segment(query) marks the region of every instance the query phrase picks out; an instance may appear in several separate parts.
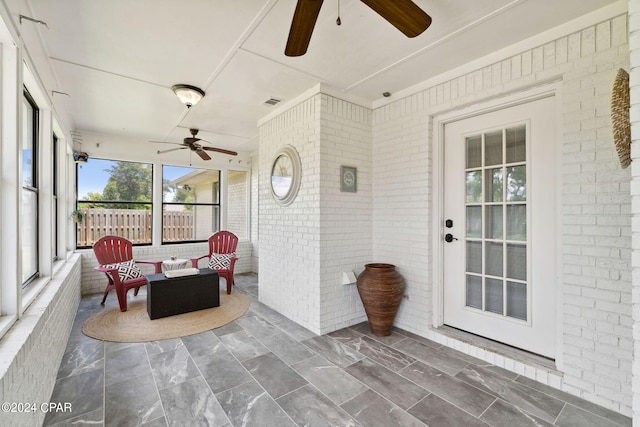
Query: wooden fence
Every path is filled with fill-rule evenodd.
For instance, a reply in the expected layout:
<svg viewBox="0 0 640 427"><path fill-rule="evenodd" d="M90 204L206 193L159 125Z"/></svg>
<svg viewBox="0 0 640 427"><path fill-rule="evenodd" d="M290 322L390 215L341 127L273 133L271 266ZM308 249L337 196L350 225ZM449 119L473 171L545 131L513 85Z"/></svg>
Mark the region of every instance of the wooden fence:
<svg viewBox="0 0 640 427"><path fill-rule="evenodd" d="M77 224L77 247L83 247L92 246L98 239L106 235L115 235L123 237L135 244L151 243L152 239L151 230L152 221L151 210L105 209L81 209L85 215L83 221ZM193 212L170 211L163 211L163 242L193 240L194 232L194 217Z"/></svg>

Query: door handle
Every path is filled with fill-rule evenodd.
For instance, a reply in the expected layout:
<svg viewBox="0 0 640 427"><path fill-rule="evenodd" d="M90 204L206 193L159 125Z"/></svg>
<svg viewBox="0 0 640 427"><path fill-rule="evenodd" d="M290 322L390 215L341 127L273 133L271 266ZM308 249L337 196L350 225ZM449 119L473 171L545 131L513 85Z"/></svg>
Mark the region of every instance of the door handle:
<svg viewBox="0 0 640 427"><path fill-rule="evenodd" d="M459 240L452 235L453 234L447 233L445 236L445 241L448 242L452 242L454 240Z"/></svg>

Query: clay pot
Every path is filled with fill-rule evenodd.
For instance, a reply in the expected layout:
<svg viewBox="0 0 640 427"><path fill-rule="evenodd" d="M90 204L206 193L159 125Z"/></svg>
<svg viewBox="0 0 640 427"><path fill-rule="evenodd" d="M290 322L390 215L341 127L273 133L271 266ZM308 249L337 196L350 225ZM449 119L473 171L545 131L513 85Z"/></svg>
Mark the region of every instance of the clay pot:
<svg viewBox="0 0 640 427"><path fill-rule="evenodd" d="M357 277L357 288L369 321L370 327L373 334L377 336L386 336L390 335L396 314L403 297L405 288L405 283L404 279L395 269L394 265L382 263L365 264L365 270Z"/></svg>

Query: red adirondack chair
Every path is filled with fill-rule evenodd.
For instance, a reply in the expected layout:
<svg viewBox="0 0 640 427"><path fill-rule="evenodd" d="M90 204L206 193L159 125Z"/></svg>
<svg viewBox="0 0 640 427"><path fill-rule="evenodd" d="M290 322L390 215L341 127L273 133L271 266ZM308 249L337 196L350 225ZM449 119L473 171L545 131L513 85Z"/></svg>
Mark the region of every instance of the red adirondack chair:
<svg viewBox="0 0 640 427"><path fill-rule="evenodd" d="M127 306L126 295L129 289L135 288L134 295L137 295L140 287L148 284L147 279L135 264L149 264L154 265L156 274L161 272L162 261L137 261L133 259L133 246L131 242L124 238L116 236L104 236L97 241L93 246L94 253L99 265L95 270L105 273L108 279L108 283L101 303L103 306L110 290L115 288L121 312L127 311Z"/></svg>
<svg viewBox="0 0 640 427"><path fill-rule="evenodd" d="M209 246L209 254L191 259L193 269L198 267L198 261L204 258L209 258L208 267L216 271L221 277L225 278L227 285L227 294L231 294L231 289L234 282L234 265L239 258L235 254L238 243L238 237L234 234L228 231L218 231L208 238Z"/></svg>

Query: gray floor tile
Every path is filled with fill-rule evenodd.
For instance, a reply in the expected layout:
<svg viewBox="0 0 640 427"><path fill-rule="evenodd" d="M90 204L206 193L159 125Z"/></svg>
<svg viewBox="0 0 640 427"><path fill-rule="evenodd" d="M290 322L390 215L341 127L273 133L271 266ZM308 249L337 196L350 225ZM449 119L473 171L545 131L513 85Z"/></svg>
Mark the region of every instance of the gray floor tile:
<svg viewBox="0 0 640 427"><path fill-rule="evenodd" d="M93 370L58 380L49 402L64 403L70 403L74 412L48 412L45 418L44 425L52 425L78 416L84 414L89 414L97 410L102 410L103 406L104 374L102 370Z"/></svg>
<svg viewBox="0 0 640 427"><path fill-rule="evenodd" d="M242 364L248 371L273 398L276 399L307 384L306 380L296 373L293 369L272 353L268 353L245 361Z"/></svg>
<svg viewBox="0 0 640 427"><path fill-rule="evenodd" d="M161 353L149 355L149 361L155 381L159 390L178 384L195 377L200 376L200 372L192 360L190 355L186 348L183 346L176 349L167 351Z"/></svg>
<svg viewBox="0 0 640 427"><path fill-rule="evenodd" d="M258 339L272 352L288 364L292 364L313 356L314 354L309 348L297 341L287 334L283 332L276 333L278 334L262 337L258 336Z"/></svg>
<svg viewBox="0 0 640 427"><path fill-rule="evenodd" d="M387 427L391 426L414 427L429 427L413 416L371 390L368 390L343 404L342 407L363 425L369 427Z"/></svg>
<svg viewBox="0 0 640 427"><path fill-rule="evenodd" d="M598 416L569 404L566 404L556 421L556 425L560 427L617 427L621 426L617 422Z"/></svg>
<svg viewBox="0 0 640 427"><path fill-rule="evenodd" d="M308 358L292 366L299 374L323 393L336 404L341 404L366 391L367 387L343 370L318 355Z"/></svg>
<svg viewBox="0 0 640 427"><path fill-rule="evenodd" d="M307 385L291 393L277 399L277 403L281 406L298 425L313 427L336 426L346 426L361 427L361 424L356 421L353 417L336 405L324 395L311 385Z"/></svg>
<svg viewBox="0 0 640 427"><path fill-rule="evenodd" d="M433 394L430 394L407 411L425 423L430 427L486 427L489 425L484 422Z"/></svg>
<svg viewBox="0 0 640 427"><path fill-rule="evenodd" d="M450 376L421 362L417 362L399 372L402 375L440 397L475 416L479 416L497 399L494 395L484 392L473 386L465 382Z"/></svg>
<svg viewBox="0 0 640 427"><path fill-rule="evenodd" d="M111 385L107 385L105 389L105 414L108 414L105 420L105 427L112 426L118 427L128 425L139 425L159 418L164 415L159 395L151 373L147 375L128 379Z"/></svg>
<svg viewBox="0 0 640 427"><path fill-rule="evenodd" d="M319 336L303 341L306 346L336 365L343 368L365 358L362 354L327 336Z"/></svg>
<svg viewBox="0 0 640 427"><path fill-rule="evenodd" d="M415 362L415 359L378 341L366 336L363 336L344 342L344 344L352 348L372 360L393 371L398 371L406 367Z"/></svg>
<svg viewBox="0 0 640 427"><path fill-rule="evenodd" d="M207 426L214 427L223 426L229 424L229 419L216 398L202 377L197 377L165 389L159 391L165 413L168 426Z"/></svg>
<svg viewBox="0 0 640 427"><path fill-rule="evenodd" d="M500 399L497 399L480 418L491 426L500 427L511 427L515 426L522 427L551 427L554 425L550 423L532 415Z"/></svg>
<svg viewBox="0 0 640 427"><path fill-rule="evenodd" d="M400 341L400 342L393 346L398 350L450 375L455 375L469 364L464 359L450 355L421 342L411 339Z"/></svg>
<svg viewBox="0 0 640 427"><path fill-rule="evenodd" d="M265 390L256 381L252 381L221 393L216 394L217 398L230 420L233 426L265 426L294 427L297 425L293 421L281 408Z"/></svg>
<svg viewBox="0 0 640 427"><path fill-rule="evenodd" d="M402 376L368 359L365 359L345 368L345 371L353 376L373 390L385 397L403 409L407 409L415 404L421 399L425 397L429 392Z"/></svg>
<svg viewBox="0 0 640 427"><path fill-rule="evenodd" d="M219 338L229 351L240 361L246 360L269 352L269 350L250 334L244 331L237 332L225 335Z"/></svg>

